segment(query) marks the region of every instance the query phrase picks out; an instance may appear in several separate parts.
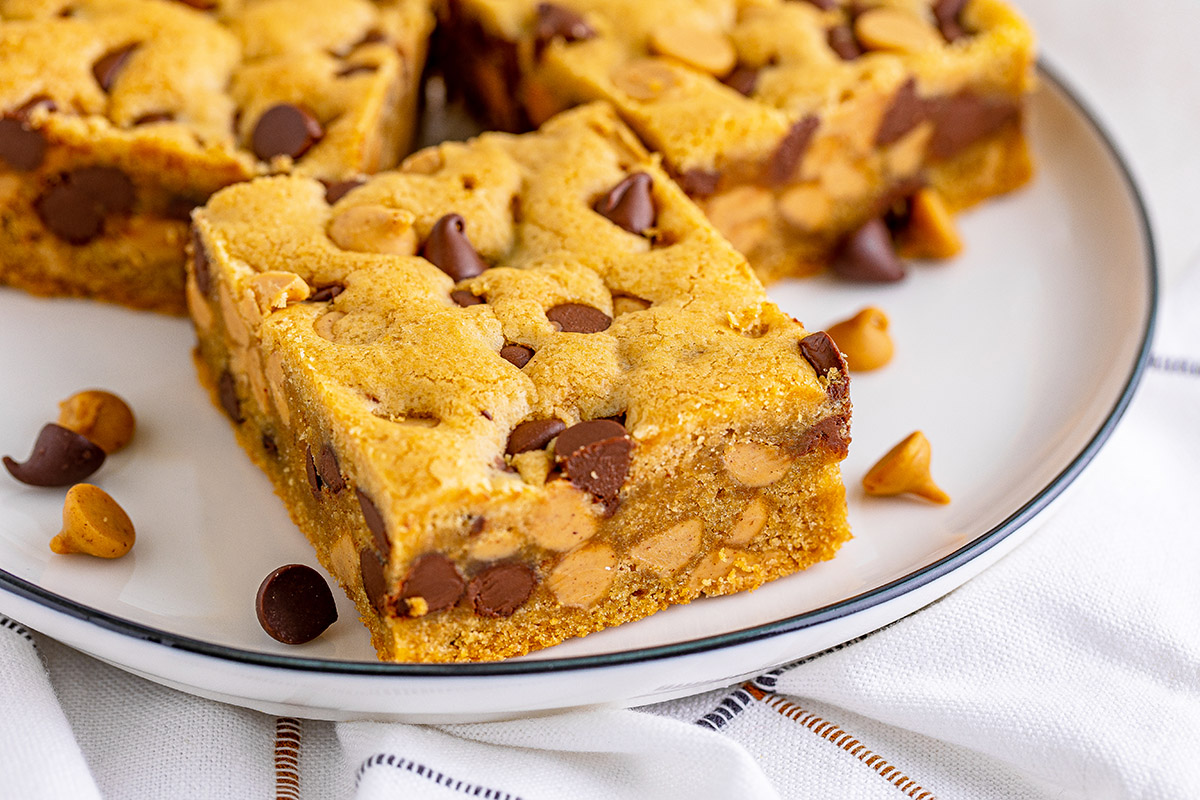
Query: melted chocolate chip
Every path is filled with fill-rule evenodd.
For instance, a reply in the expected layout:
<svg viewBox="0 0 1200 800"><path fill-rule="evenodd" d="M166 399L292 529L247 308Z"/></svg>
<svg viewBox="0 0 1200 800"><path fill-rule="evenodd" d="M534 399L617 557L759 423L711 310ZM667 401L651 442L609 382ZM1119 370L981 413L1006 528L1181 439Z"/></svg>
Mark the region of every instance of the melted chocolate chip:
<svg viewBox="0 0 1200 800"><path fill-rule="evenodd" d="M218 397L222 407L232 421L239 424L245 420L241 410L235 379L231 372L227 370L223 370L218 380Z"/></svg>
<svg viewBox="0 0 1200 800"><path fill-rule="evenodd" d="M134 187L128 176L116 168L94 166L81 168L60 175L52 183L50 189L35 202L35 208L44 225L59 238L71 244L83 245L102 233L105 217L110 214L129 214L134 203Z"/></svg>
<svg viewBox="0 0 1200 800"><path fill-rule="evenodd" d="M265 578L259 588L256 599L257 617L262 628L273 638L286 644L301 644L313 640L338 619L335 601L327 583L317 571L305 565L291 564L276 569Z"/></svg>
<svg viewBox="0 0 1200 800"><path fill-rule="evenodd" d="M307 444L305 447L305 467L306 477L312 494L315 498L319 499L321 495L321 490L323 485L316 466L311 449Z"/></svg>
<svg viewBox="0 0 1200 800"><path fill-rule="evenodd" d="M467 237L465 231L465 222L462 216L457 214L448 214L437 220L433 226L427 239L421 249L420 255L435 265L457 282L480 274L488 268Z"/></svg>
<svg viewBox="0 0 1200 800"><path fill-rule="evenodd" d="M852 61L863 55L863 49L859 43L850 25L842 24L829 28L826 35L827 44L842 61Z"/></svg>
<svg viewBox="0 0 1200 800"><path fill-rule="evenodd" d="M848 453L848 447L850 439L848 430L849 420L845 415L834 415L821 420L807 430L803 436L789 451L797 456L802 456L818 448L825 449L839 458L845 458ZM837 385L844 385L844 381Z"/></svg>
<svg viewBox="0 0 1200 800"><path fill-rule="evenodd" d="M540 53L552 40L557 38L569 43L591 39L596 36L595 30L575 11L555 4L543 2L538 4L536 11L537 16L534 32L535 49Z"/></svg>
<svg viewBox="0 0 1200 800"><path fill-rule="evenodd" d="M326 302L334 299L344 291L345 287L338 284L334 284L317 288L307 299L308 302Z"/></svg>
<svg viewBox="0 0 1200 800"><path fill-rule="evenodd" d="M374 609L380 614L384 614L387 606L387 589L385 571L385 564L372 549L363 549L360 554L360 572L364 592Z"/></svg>
<svg viewBox="0 0 1200 800"><path fill-rule="evenodd" d="M628 176L611 189L594 204L593 209L626 231L639 235L656 223L657 209L651 192L653 181L650 175L642 171Z"/></svg>
<svg viewBox="0 0 1200 800"><path fill-rule="evenodd" d="M759 73L759 68L743 65L738 65L721 81L744 96L749 96L753 93L758 81Z"/></svg>
<svg viewBox="0 0 1200 800"><path fill-rule="evenodd" d="M325 195L325 200L330 205L334 204L352 190L361 186L366 182L365 179L358 178L335 182L331 182L321 181L326 188Z"/></svg>
<svg viewBox="0 0 1200 800"><path fill-rule="evenodd" d="M947 159L953 157L970 145L996 132L1006 124L1017 119L1020 113L1018 105L1008 98L983 98L969 91L964 91L939 101L935 113L935 129L928 146L929 156L934 159Z"/></svg>
<svg viewBox="0 0 1200 800"><path fill-rule="evenodd" d="M467 307L487 303L484 299L466 290L455 290L450 293L450 297L459 307Z"/></svg>
<svg viewBox="0 0 1200 800"><path fill-rule="evenodd" d="M514 429L509 437L506 448L506 454L515 455L523 452L542 449L546 447L553 438L566 429L565 423L557 419L546 419L542 420L532 420L520 423Z"/></svg>
<svg viewBox="0 0 1200 800"><path fill-rule="evenodd" d="M503 358L519 368L523 368L531 359L535 352L530 348L522 345L512 344L507 344L500 349L499 355Z"/></svg>
<svg viewBox="0 0 1200 800"><path fill-rule="evenodd" d="M391 547L386 528L386 524L378 508L368 495L356 488L356 496L365 522L374 539L376 549L382 554L389 554Z"/></svg>
<svg viewBox="0 0 1200 800"><path fill-rule="evenodd" d="M487 567L472 578L467 589L468 601L478 615L493 618L506 617L512 615L528 598L537 584L536 575L528 565L516 563L504 563Z"/></svg>
<svg viewBox="0 0 1200 800"><path fill-rule="evenodd" d="M92 69L93 74L97 82L105 92L109 92L130 55L141 44L136 42L108 52L95 62Z"/></svg>
<svg viewBox="0 0 1200 800"><path fill-rule="evenodd" d="M886 146L897 141L924 121L930 118L931 106L917 94L915 78L910 78L896 90L891 102L878 127L874 142L876 146Z"/></svg>
<svg viewBox="0 0 1200 800"><path fill-rule="evenodd" d="M427 553L415 559L412 563L401 587L400 598L422 597L425 601L429 612L443 610L456 604L465 590L465 581L455 564L444 555L436 553Z"/></svg>
<svg viewBox="0 0 1200 800"><path fill-rule="evenodd" d="M192 234L192 268L197 287L203 295L208 296L212 291L210 265L206 250L202 242L199 232L193 227Z"/></svg>
<svg viewBox="0 0 1200 800"><path fill-rule="evenodd" d="M810 114L795 123L780 141L768 162L766 167L768 181L777 185L784 184L791 180L800 164L812 138L819 125L818 117Z"/></svg>
<svg viewBox="0 0 1200 800"><path fill-rule="evenodd" d="M832 268L837 275L848 280L867 282L895 282L904 278L906 269L896 253L894 244L886 224L881 218L874 218L847 236L835 252L832 262Z"/></svg>
<svg viewBox="0 0 1200 800"><path fill-rule="evenodd" d="M20 463L8 456L3 456L3 463L14 478L25 484L46 487L68 486L83 480L100 468L106 457L105 451L80 434L52 423L44 426L39 433L32 452L24 463Z"/></svg>
<svg viewBox="0 0 1200 800"><path fill-rule="evenodd" d="M546 318L557 326L558 330L565 332L592 333L601 332L608 329L612 322L612 318L598 309L584 304L574 303L566 303L553 307L546 311Z"/></svg>
<svg viewBox="0 0 1200 800"><path fill-rule="evenodd" d="M324 136L324 129L312 113L298 105L283 103L272 107L262 114L255 126L251 138L251 148L260 160L268 161L277 156L288 156L297 160Z"/></svg>
<svg viewBox="0 0 1200 800"><path fill-rule="evenodd" d="M819 377L825 378L830 369L837 369L842 376L847 375L847 366L843 356L831 337L827 333L820 331L808 335L799 342L799 348L804 358L813 368Z"/></svg>
<svg viewBox="0 0 1200 800"><path fill-rule="evenodd" d="M345 488L346 482L340 471L340 467L336 453L331 445L325 444L316 460L317 472L323 484L329 488L332 493L337 494Z"/></svg>

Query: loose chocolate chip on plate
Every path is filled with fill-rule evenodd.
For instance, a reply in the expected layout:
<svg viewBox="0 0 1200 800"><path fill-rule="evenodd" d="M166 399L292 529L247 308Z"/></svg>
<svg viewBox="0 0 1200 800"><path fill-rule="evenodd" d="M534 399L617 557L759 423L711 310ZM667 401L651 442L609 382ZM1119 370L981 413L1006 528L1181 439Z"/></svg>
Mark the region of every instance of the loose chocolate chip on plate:
<svg viewBox="0 0 1200 800"><path fill-rule="evenodd" d="M843 24L834 26L828 29L826 39L829 46L843 61L852 61L863 55L863 50L857 39L851 26Z"/></svg>
<svg viewBox="0 0 1200 800"><path fill-rule="evenodd" d="M382 554L389 554L391 545L386 530L386 524L378 508L368 495L356 488L355 490L357 499L368 530L372 533L377 550Z"/></svg>
<svg viewBox="0 0 1200 800"><path fill-rule="evenodd" d="M600 310L588 305L576 303L566 303L553 307L546 311L546 317L557 326L558 330L565 332L590 333L601 332L608 329L612 322L612 318Z"/></svg>
<svg viewBox="0 0 1200 800"><path fill-rule="evenodd" d="M513 455L528 451L543 449L552 439L566 428L565 423L557 419L543 419L523 422L516 426L509 437L506 448L506 453Z"/></svg>
<svg viewBox="0 0 1200 800"><path fill-rule="evenodd" d="M812 138L819 125L819 118L810 114L793 124L776 147L767 164L767 180L776 185L787 183L791 180L800 164Z"/></svg>
<svg viewBox="0 0 1200 800"><path fill-rule="evenodd" d="M530 361L535 352L530 348L525 346L514 344L509 344L502 347L499 352L500 356L511 363L518 368L522 368Z"/></svg>
<svg viewBox="0 0 1200 800"><path fill-rule="evenodd" d="M459 307L467 307L487 303L484 299L466 290L455 290L450 293L450 297Z"/></svg>
<svg viewBox="0 0 1200 800"><path fill-rule="evenodd" d="M337 620L337 611L333 596L326 581L316 570L302 564L293 564L280 567L268 575L259 587L256 599L257 617L262 628L273 638L286 644L303 644L316 638Z"/></svg>
<svg viewBox="0 0 1200 800"><path fill-rule="evenodd" d="M831 337L824 330L807 335L798 343L802 355L820 377L825 377L830 369L836 369L844 376L847 371L847 366L843 356Z"/></svg>
<svg viewBox="0 0 1200 800"><path fill-rule="evenodd" d="M400 597L405 599L419 596L425 600L429 612L439 611L455 605L464 592L465 582L456 565L446 556L436 553L428 553L420 556L412 562L401 588Z"/></svg>
<svg viewBox="0 0 1200 800"><path fill-rule="evenodd" d="M130 55L141 43L135 42L108 52L95 62L92 69L93 74L97 82L105 92L109 92Z"/></svg>
<svg viewBox="0 0 1200 800"><path fill-rule="evenodd" d="M577 12L559 5L544 2L538 4L536 11L537 17L534 34L536 50L540 52L555 38L560 38L568 43L595 38L596 32Z"/></svg>
<svg viewBox="0 0 1200 800"><path fill-rule="evenodd" d="M316 463L317 472L323 483L335 494L343 490L346 484L341 472L337 456L332 446L326 443L322 448Z"/></svg>
<svg viewBox="0 0 1200 800"><path fill-rule="evenodd" d="M82 435L59 425L51 423L44 426L39 433L32 452L23 464L6 455L2 462L15 479L29 485L48 487L65 486L80 482L98 470L105 460L105 451Z"/></svg>
<svg viewBox="0 0 1200 800"><path fill-rule="evenodd" d="M325 195L326 202L331 205L334 204L352 190L357 188L365 183L365 179L356 178L342 181L332 182L321 181L326 188Z"/></svg>
<svg viewBox="0 0 1200 800"><path fill-rule="evenodd" d="M639 172L628 176L611 189L594 204L593 209L626 231L639 235L655 224L657 213L655 202L651 192L653 181L649 173Z"/></svg>
<svg viewBox="0 0 1200 800"><path fill-rule="evenodd" d="M82 245L93 239L102 232L105 217L109 214L127 214L132 208L134 200L134 186L128 177L117 168L95 166L81 168L62 174L53 182L49 190L35 202L35 208L44 225L59 238L71 244Z"/></svg>
<svg viewBox="0 0 1200 800"><path fill-rule="evenodd" d="M385 572L385 564L372 549L363 549L360 554L360 573L364 591L369 601L378 613L383 614L387 606L387 591Z"/></svg>
<svg viewBox="0 0 1200 800"><path fill-rule="evenodd" d="M324 286L317 289L307 298L307 302L324 302L331 301L343 292L345 287L338 284L331 284L333 285Z"/></svg>
<svg viewBox="0 0 1200 800"><path fill-rule="evenodd" d="M212 290L211 279L211 274L208 256L198 231L193 227L192 232L192 268L197 287L202 295L208 296Z"/></svg>
<svg viewBox="0 0 1200 800"><path fill-rule="evenodd" d="M324 129L312 113L301 106L287 103L282 103L271 107L260 117L253 130L251 140L252 150L260 160L268 161L277 156L289 156L294 159L299 158L324 137Z"/></svg>
<svg viewBox="0 0 1200 800"><path fill-rule="evenodd" d="M239 424L244 421L244 415L242 414L234 376L228 370L224 370L218 380L218 396L222 407L231 420Z"/></svg>
<svg viewBox="0 0 1200 800"><path fill-rule="evenodd" d="M835 252L832 262L832 268L837 275L848 280L867 282L894 282L905 278L905 268L896 253L894 244L886 224L881 218L874 218L847 236Z"/></svg>
<svg viewBox="0 0 1200 800"><path fill-rule="evenodd" d="M721 81L728 86L743 95L748 96L752 94L757 84L759 73L759 68L743 65L738 65Z"/></svg>
<svg viewBox="0 0 1200 800"><path fill-rule="evenodd" d="M896 90L891 102L878 127L874 142L876 146L886 146L897 141L924 121L930 118L931 106L917 94L915 78L910 78Z"/></svg>
<svg viewBox="0 0 1200 800"><path fill-rule="evenodd" d="M460 281L481 274L487 267L465 234L465 221L460 214L448 214L437 220L433 226L427 239L421 249L420 255L432 263L456 281Z"/></svg>
<svg viewBox="0 0 1200 800"><path fill-rule="evenodd" d="M481 616L496 618L510 616L526 601L536 585L537 579L532 569L527 565L516 563L504 563L488 567L473 577L468 586L467 597L475 612Z"/></svg>

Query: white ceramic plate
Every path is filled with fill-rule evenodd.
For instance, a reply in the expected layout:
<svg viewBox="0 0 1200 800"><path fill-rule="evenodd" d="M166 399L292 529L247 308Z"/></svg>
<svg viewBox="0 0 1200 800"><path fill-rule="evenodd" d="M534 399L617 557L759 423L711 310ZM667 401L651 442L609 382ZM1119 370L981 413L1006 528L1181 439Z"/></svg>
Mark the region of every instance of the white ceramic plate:
<svg viewBox="0 0 1200 800"><path fill-rule="evenodd" d="M1032 186L961 217L967 252L950 263L914 265L908 280L890 287L848 285L820 278L774 286L772 297L815 331L871 303L888 311L899 352L889 368L853 377L854 441L844 467L854 536L835 560L741 596L706 600L498 665L380 665L350 603L339 596L340 620L312 644L290 648L267 637L256 622L253 599L261 579L279 564L317 562L262 475L238 449L225 421L198 386L188 354L195 338L188 322L81 302L40 300L6 289L0 294L0 451L24 460L40 427L56 416L55 402L84 387L107 387L128 399L139 417L139 432L131 448L112 457L92 479L120 500L138 526L137 547L119 562L52 555L46 544L59 528L63 491L26 487L0 474L0 608L25 624L129 671L201 695L272 712L331 718L372 717L419 721L483 719L600 704L634 705L715 687L861 636L922 607L961 584L1013 547L1095 454L1126 405L1145 359L1157 291L1152 243L1140 200L1116 152L1086 112L1049 75L1033 101L1031 137L1041 170ZM859 479L874 460L913 429L923 429L933 444L935 477L954 499L950 506L864 497Z"/></svg>

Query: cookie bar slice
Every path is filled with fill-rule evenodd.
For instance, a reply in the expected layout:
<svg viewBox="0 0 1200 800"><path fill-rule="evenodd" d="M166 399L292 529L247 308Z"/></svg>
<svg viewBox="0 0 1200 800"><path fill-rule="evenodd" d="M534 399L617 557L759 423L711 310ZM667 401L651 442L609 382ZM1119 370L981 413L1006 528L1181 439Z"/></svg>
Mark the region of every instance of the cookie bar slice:
<svg viewBox="0 0 1200 800"><path fill-rule="evenodd" d="M722 231L748 258L764 280L813 272L841 256L860 237L873 235L887 247L889 229L905 255L937 258L955 253L959 245L947 219L954 212L1025 183L1032 167L1021 125L1025 100L1033 82L1033 35L1019 15L999 0L666 0L651 3L611 0L448 0L442 10L440 64L449 81L495 126L522 130L577 102L608 99ZM895 272L855 277L885 279L901 276Z"/></svg>
<svg viewBox="0 0 1200 800"><path fill-rule="evenodd" d="M831 557L849 536L839 466L847 450L850 407L844 361L825 333L811 334L771 303L743 258L719 236L607 106L594 104L560 116L532 135L491 134L418 152L393 172L378 175L331 204L319 182L297 176L265 178L223 189L197 214L188 295L198 335L201 376L232 421L240 443L266 472L323 563L356 602L382 659L428 661L499 659L646 616L675 603L749 589Z"/></svg>
<svg viewBox="0 0 1200 800"><path fill-rule="evenodd" d="M41 294L85 296L137 307L179 313L184 311L184 254L190 211L220 187L266 173L291 170L334 182L395 165L408 143L432 14L422 0L188 0L42 0L0 4L0 282Z"/></svg>

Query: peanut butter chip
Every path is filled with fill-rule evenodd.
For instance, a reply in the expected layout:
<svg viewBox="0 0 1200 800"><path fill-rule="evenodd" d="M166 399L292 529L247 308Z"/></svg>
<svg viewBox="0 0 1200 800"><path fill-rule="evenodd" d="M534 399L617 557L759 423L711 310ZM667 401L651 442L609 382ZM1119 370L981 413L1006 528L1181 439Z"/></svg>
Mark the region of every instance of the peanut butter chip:
<svg viewBox="0 0 1200 800"><path fill-rule="evenodd" d="M826 377L830 369L835 369L844 376L847 370L846 362L833 340L826 332L816 332L804 337L799 344L801 353L821 378Z"/></svg>
<svg viewBox="0 0 1200 800"><path fill-rule="evenodd" d="M559 5L544 2L538 4L536 11L537 16L534 38L539 51L555 39L561 39L567 43L587 40L596 36L596 32L577 12Z"/></svg>
<svg viewBox="0 0 1200 800"><path fill-rule="evenodd" d="M390 542L387 534L385 521L377 506L368 495L356 487L355 492L367 528L372 534L376 548L382 555L390 552Z"/></svg>
<svg viewBox="0 0 1200 800"><path fill-rule="evenodd" d="M530 348L525 346L513 344L508 344L501 348L499 352L500 356L511 363L518 368L522 368L530 361L535 352Z"/></svg>
<svg viewBox="0 0 1200 800"><path fill-rule="evenodd" d="M700 71L716 76L723 76L736 65L737 54L729 38L720 31L709 30L689 23L677 23L656 28L650 35L650 47L655 53L673 58Z"/></svg>
<svg viewBox="0 0 1200 800"><path fill-rule="evenodd" d="M457 214L449 214L438 219L421 249L420 255L435 265L457 282L476 276L485 271L487 267L467 237L465 231L465 222L462 216Z"/></svg>
<svg viewBox="0 0 1200 800"><path fill-rule="evenodd" d="M608 329L612 321L611 317L598 309L584 304L574 303L566 303L554 307L546 311L546 318L556 325L557 329L564 332L591 333L601 332Z"/></svg>
<svg viewBox="0 0 1200 800"><path fill-rule="evenodd" d="M106 457L105 451L82 435L59 425L51 423L44 426L38 436L31 454L23 464L5 455L2 462L15 479L25 484L44 487L67 486L83 480L100 468Z"/></svg>
<svg viewBox="0 0 1200 800"><path fill-rule="evenodd" d="M427 553L414 560L402 585L400 597L405 599L419 597L424 599L428 613L448 608L457 603L465 588L465 581L455 564L444 555L436 553Z"/></svg>
<svg viewBox="0 0 1200 800"><path fill-rule="evenodd" d="M82 435L102 448L108 455L124 448L132 438L136 427L136 420L127 403L115 394L100 390L88 390L73 395L59 404L60 411L58 424Z"/></svg>
<svg viewBox="0 0 1200 800"><path fill-rule="evenodd" d="M832 267L837 275L848 280L866 282L894 282L905 278L905 268L898 256L888 228L881 218L874 218L847 236L834 255Z"/></svg>
<svg viewBox="0 0 1200 800"><path fill-rule="evenodd" d="M258 120L252 134L252 150L260 160L268 161L277 156L288 156L296 160L324 137L324 129L314 115L303 107L288 103L282 103L269 108Z"/></svg>
<svg viewBox="0 0 1200 800"><path fill-rule="evenodd" d="M510 456L533 450L539 450L545 448L551 440L566 428L565 423L557 419L547 419L543 420L531 420L518 424L509 436L506 451Z"/></svg>
<svg viewBox="0 0 1200 800"><path fill-rule="evenodd" d="M466 597L478 615L494 618L511 616L529 597L536 585L537 579L532 569L528 565L517 563L504 563L488 567L473 577L468 585Z"/></svg>
<svg viewBox="0 0 1200 800"><path fill-rule="evenodd" d="M656 223L657 209L651 192L653 181L649 174L640 172L628 176L609 191L594 204L594 210L628 232L640 235Z"/></svg>
<svg viewBox="0 0 1200 800"><path fill-rule="evenodd" d="M292 564L278 568L267 576L260 586L256 600L257 617L263 629L273 638L286 644L303 644L316 638L338 618L335 601L326 581L317 571L305 565Z"/></svg>
<svg viewBox="0 0 1200 800"><path fill-rule="evenodd" d="M912 53L938 48L942 45L942 37L924 20L912 13L898 8L880 7L866 10L855 19L854 32L859 41L868 49Z"/></svg>
<svg viewBox="0 0 1200 800"><path fill-rule="evenodd" d="M134 545L136 537L134 526L128 515L115 500L100 488L86 483L80 483L71 487L64 500L61 531L50 541L49 546L54 553L65 554L79 553L101 558L118 558L128 553Z"/></svg>
<svg viewBox="0 0 1200 800"><path fill-rule="evenodd" d="M829 335L846 356L856 372L869 371L885 366L894 355L894 344L888 332L889 321L886 315L881 309L874 307L866 307L855 315L832 326L828 330Z"/></svg>
<svg viewBox="0 0 1200 800"><path fill-rule="evenodd" d="M128 58L140 43L136 42L106 53L94 63L92 71L97 82L105 92L109 92L117 77L124 66Z"/></svg>
<svg viewBox="0 0 1200 800"><path fill-rule="evenodd" d="M637 101L647 102L655 100L682 86L682 79L676 70L660 59L645 58L635 60L621 66L610 76L615 87Z"/></svg>
<svg viewBox="0 0 1200 800"><path fill-rule="evenodd" d="M921 431L915 431L895 446L874 465L863 478L863 487L868 495L887 496L910 493L938 504L948 504L951 498L933 481L930 471L931 444Z"/></svg>

